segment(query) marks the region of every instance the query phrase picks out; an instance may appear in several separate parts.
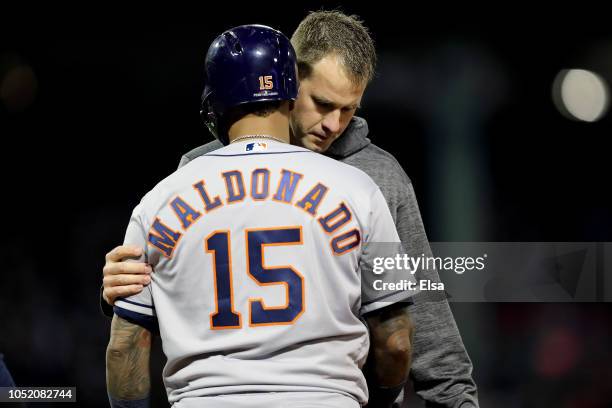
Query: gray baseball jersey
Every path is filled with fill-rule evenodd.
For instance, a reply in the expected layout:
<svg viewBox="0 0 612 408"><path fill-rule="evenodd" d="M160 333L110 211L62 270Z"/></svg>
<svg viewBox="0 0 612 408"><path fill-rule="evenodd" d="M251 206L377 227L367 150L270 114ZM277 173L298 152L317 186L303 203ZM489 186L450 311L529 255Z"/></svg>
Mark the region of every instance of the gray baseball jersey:
<svg viewBox="0 0 612 408"><path fill-rule="evenodd" d="M371 290L373 280L381 278L370 271L374 258L393 255L399 239L385 200L376 184L360 170L299 147L262 139L257 141L238 142L198 158L169 176L148 193L134 210L126 234L125 243L146 247L143 259L153 266L152 283L139 294L116 302L115 314L153 330L158 327L167 361L163 374L170 403L183 406L197 398L244 393L332 393L364 404L367 400L366 384L361 369L369 348L369 337L361 315L410 296L415 292L403 291L379 293ZM413 279L406 271L396 270L397 278L386 276L384 280ZM368 247L367 243L394 243L388 253L379 246Z"/></svg>

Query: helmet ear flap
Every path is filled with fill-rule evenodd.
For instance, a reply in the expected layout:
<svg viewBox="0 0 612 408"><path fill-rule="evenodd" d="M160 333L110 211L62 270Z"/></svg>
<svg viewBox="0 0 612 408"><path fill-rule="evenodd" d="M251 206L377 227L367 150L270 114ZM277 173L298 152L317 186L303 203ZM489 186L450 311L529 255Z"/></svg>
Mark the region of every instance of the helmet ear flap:
<svg viewBox="0 0 612 408"><path fill-rule="evenodd" d="M200 114L200 118L203 125L212 133L214 137L217 137L216 130L216 117L212 108L211 99L212 92L206 92L206 89L202 99Z"/></svg>
<svg viewBox="0 0 612 408"><path fill-rule="evenodd" d="M201 111L201 116L203 123L212 135L216 138L218 138L218 132L217 119L216 115L212 112L209 112Z"/></svg>
<svg viewBox="0 0 612 408"><path fill-rule="evenodd" d="M229 144L229 140L227 136L219 129L219 117L215 112L212 105L212 100L213 92L208 92L203 98L200 113L200 118L202 123L216 139L218 139L222 144L227 145Z"/></svg>

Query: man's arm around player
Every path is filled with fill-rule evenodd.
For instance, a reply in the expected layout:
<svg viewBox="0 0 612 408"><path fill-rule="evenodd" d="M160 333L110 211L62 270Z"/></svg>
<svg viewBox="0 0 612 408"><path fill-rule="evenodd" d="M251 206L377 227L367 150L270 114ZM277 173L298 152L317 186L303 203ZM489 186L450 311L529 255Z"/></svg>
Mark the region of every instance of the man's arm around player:
<svg viewBox="0 0 612 408"><path fill-rule="evenodd" d="M118 246L106 254L106 261L103 271L103 286L102 297L104 301L101 305L105 315L112 317L112 306L117 298L130 296L140 292L144 286L150 283L150 275L152 268L145 263L131 262L126 261L127 259L140 257L143 250L140 246L127 245L123 246Z"/></svg>
<svg viewBox="0 0 612 408"><path fill-rule="evenodd" d="M106 359L106 370L107 390L111 407L116 408L144 408L150 406L150 379L149 362L151 343L151 333L142 327L127 321L115 315L112 320L110 341L107 348Z"/></svg>

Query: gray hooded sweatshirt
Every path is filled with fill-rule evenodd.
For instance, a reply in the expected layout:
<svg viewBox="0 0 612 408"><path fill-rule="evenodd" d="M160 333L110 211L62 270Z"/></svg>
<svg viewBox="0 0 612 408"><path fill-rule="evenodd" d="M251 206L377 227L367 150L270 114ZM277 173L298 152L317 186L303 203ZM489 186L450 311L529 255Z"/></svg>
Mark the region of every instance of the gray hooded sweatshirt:
<svg viewBox="0 0 612 408"><path fill-rule="evenodd" d="M446 298L443 291L422 291L414 297L414 303L407 307L415 327L413 342L412 364L410 374L415 392L431 407L467 408L478 407L476 384L472 377L472 364L466 351ZM422 253L426 257L433 256L424 228L413 187L410 180L395 158L389 153L372 144L368 136L368 124L363 118L354 117L345 131L330 147L325 153L328 156L358 168L370 176L382 191L394 220L399 236L409 256L418 258ZM200 156L224 146L216 140L191 150L182 157L179 167ZM435 269L419 270L416 278L440 282L439 275Z"/></svg>

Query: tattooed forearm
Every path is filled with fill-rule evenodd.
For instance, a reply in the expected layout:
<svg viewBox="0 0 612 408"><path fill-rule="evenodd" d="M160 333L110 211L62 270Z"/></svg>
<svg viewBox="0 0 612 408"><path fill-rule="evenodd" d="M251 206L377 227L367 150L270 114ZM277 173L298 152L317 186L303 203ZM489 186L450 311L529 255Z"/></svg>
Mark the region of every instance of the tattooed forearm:
<svg viewBox="0 0 612 408"><path fill-rule="evenodd" d="M377 383L384 386L394 386L404 381L409 371L411 362L413 325L407 311L404 307L390 307L384 309L379 313L369 317L368 322L372 340L372 361Z"/></svg>
<svg viewBox="0 0 612 408"><path fill-rule="evenodd" d="M151 342L151 332L137 325L131 323L115 315L112 322L110 339L106 355L106 366L107 388L109 395L116 399L127 400L144 399L149 393L150 385L149 361Z"/></svg>

